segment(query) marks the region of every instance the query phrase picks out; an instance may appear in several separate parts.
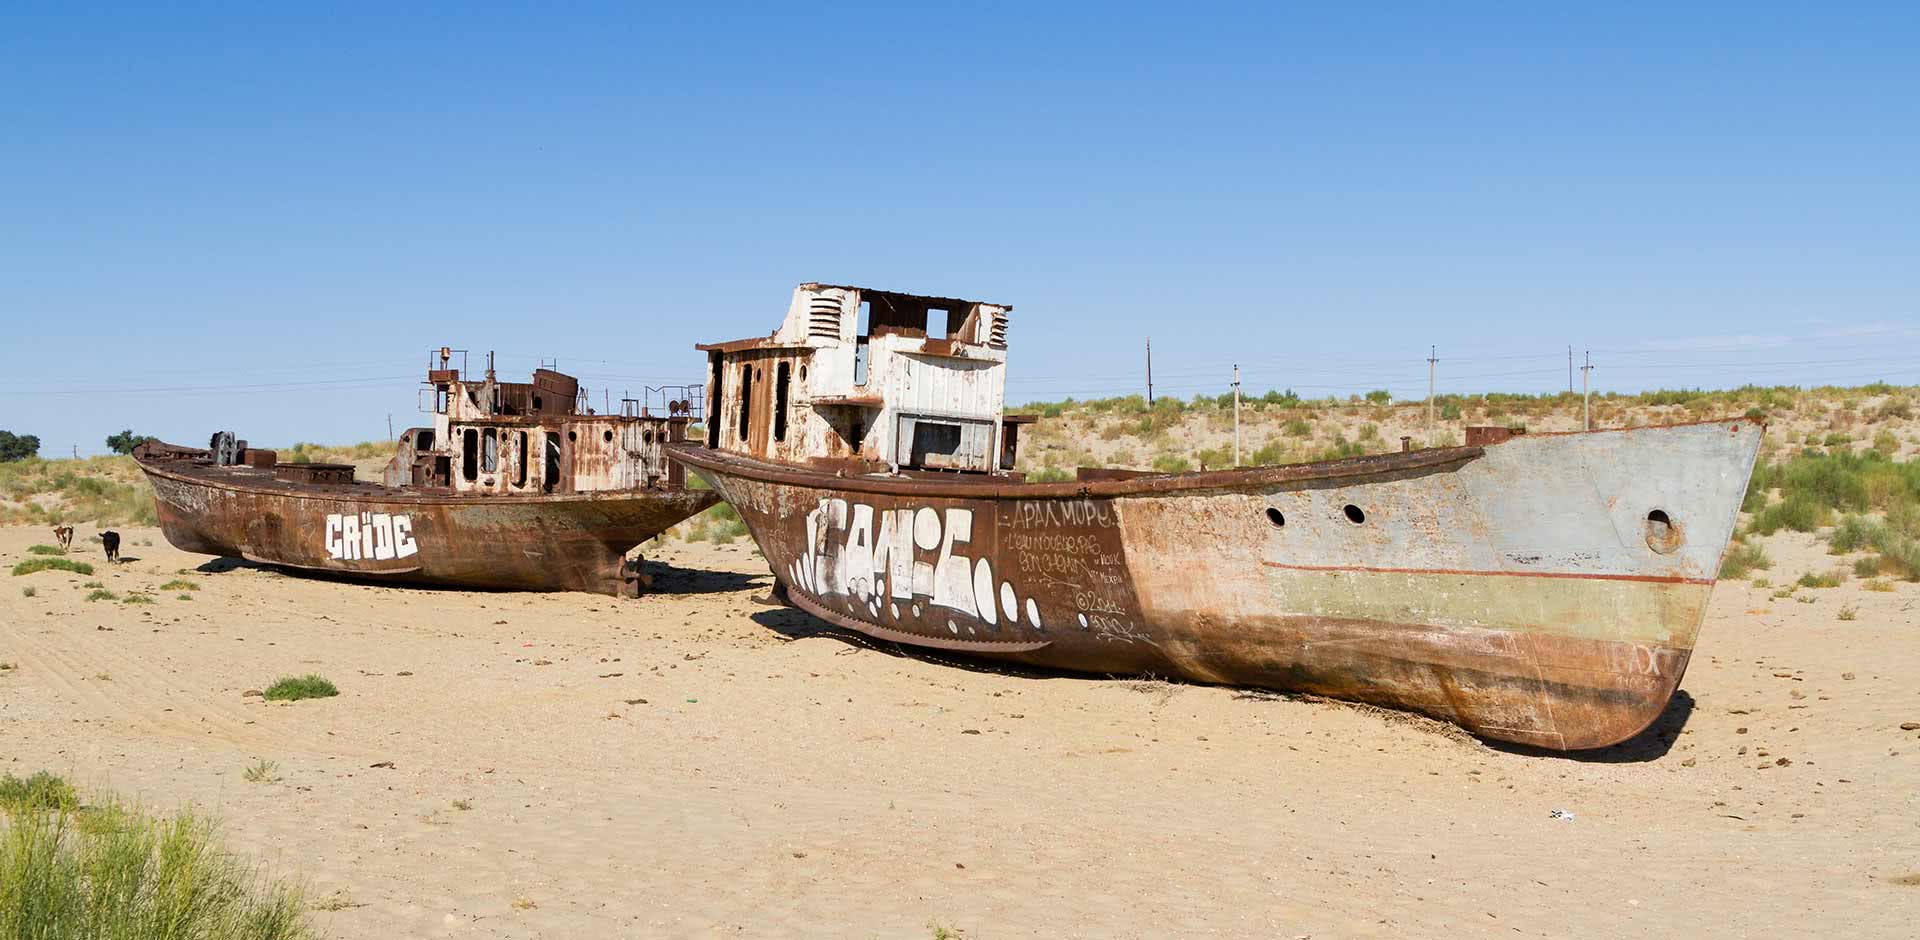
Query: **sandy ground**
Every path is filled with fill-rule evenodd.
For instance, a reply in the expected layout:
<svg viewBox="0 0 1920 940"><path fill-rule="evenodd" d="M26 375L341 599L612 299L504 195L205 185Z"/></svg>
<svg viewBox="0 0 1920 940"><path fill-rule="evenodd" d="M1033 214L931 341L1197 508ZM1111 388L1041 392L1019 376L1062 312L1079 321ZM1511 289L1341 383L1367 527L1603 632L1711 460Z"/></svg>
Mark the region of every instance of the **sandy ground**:
<svg viewBox="0 0 1920 940"><path fill-rule="evenodd" d="M1012 672L873 646L789 609L764 606L766 567L748 545L677 544L657 555L660 593L641 599L409 590L302 578L177 552L151 530L125 530L129 561L109 571L91 543L76 552L102 569L93 579L50 571L6 580L1 602L0 771L48 770L167 809L190 802L218 813L232 848L309 884L316 924L333 937L933 937L936 926L966 937L1666 936L1913 936L1920 908L1920 731L1899 728L1920 718L1920 584L1869 593L1858 582L1781 599L1741 581L1720 586L1682 692L1654 735L1578 758L1499 749L1402 715L1211 688ZM184 568L202 590L140 606L83 601L87 579L119 592L156 588ZM340 697L277 705L243 693L309 671L335 680ZM1833 564L1805 536L1773 543L1776 582ZM47 532L0 528L0 558L12 563ZM244 767L272 760L277 782L247 783Z"/></svg>

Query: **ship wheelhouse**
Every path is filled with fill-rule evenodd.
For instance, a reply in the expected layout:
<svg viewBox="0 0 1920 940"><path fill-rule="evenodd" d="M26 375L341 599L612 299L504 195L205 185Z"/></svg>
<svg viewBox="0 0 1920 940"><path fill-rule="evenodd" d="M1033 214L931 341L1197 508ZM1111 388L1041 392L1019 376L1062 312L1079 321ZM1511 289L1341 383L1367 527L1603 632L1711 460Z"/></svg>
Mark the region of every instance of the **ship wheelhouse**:
<svg viewBox="0 0 1920 940"><path fill-rule="evenodd" d="M437 351L422 390L423 407L433 415L432 427L410 428L400 436L398 450L383 473L386 485L480 495L557 494L684 486L684 469L666 456L665 444L685 440L688 424L698 419L702 397L698 386L648 387L646 399L622 399L618 413L596 414L576 378L549 368L536 369L527 383L499 382L490 366L478 382L451 361L456 351L444 347Z"/></svg>
<svg viewBox="0 0 1920 940"><path fill-rule="evenodd" d="M770 336L696 347L708 354L706 446L767 461L870 472L1006 475L1013 469L1019 428L1027 419L1003 415L1010 306L857 287L808 283L796 288L784 321Z"/></svg>

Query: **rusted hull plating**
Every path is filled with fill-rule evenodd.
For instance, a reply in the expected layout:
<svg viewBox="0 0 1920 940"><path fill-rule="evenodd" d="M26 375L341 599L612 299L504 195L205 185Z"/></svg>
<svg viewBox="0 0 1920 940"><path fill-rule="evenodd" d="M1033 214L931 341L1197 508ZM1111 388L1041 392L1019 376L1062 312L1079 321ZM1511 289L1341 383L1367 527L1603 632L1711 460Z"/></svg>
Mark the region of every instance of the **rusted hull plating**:
<svg viewBox="0 0 1920 940"><path fill-rule="evenodd" d="M692 447L674 452L738 508L791 601L826 620L882 638L1045 666L1101 673L1156 673L1200 681L1306 692L1420 712L1496 739L1567 750L1607 746L1639 733L1663 711L1685 670L1761 438L1757 421L1733 421L1513 439L1485 446L1421 451L1315 465L1062 484L975 483L835 476Z"/></svg>
<svg viewBox="0 0 1920 940"><path fill-rule="evenodd" d="M631 596L641 588L640 574L625 562L626 552L717 501L713 493L672 488L537 496L457 496L397 491L361 483L342 487L303 487L265 480L253 486L197 477L189 469L142 463L154 488L160 526L169 542L184 551L239 558L353 578L480 589L582 591Z"/></svg>

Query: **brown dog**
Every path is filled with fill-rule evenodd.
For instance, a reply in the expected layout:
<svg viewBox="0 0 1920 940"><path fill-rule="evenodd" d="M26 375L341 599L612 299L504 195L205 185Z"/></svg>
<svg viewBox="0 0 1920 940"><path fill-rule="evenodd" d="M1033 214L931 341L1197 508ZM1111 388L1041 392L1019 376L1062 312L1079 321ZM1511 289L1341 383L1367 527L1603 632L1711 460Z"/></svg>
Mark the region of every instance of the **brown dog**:
<svg viewBox="0 0 1920 940"><path fill-rule="evenodd" d="M69 525L55 527L53 531L61 547L63 554L68 553L71 547L74 531L73 527Z"/></svg>

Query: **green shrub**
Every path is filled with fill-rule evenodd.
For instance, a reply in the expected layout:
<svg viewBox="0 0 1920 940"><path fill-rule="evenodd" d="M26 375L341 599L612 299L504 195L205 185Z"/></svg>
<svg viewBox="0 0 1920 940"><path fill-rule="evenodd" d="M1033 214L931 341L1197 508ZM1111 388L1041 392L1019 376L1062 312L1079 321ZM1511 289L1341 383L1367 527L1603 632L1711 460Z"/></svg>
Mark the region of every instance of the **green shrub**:
<svg viewBox="0 0 1920 940"><path fill-rule="evenodd" d="M1161 454L1154 459L1151 465L1154 471L1161 473L1182 473L1192 469L1192 465L1186 458L1173 454Z"/></svg>
<svg viewBox="0 0 1920 940"><path fill-rule="evenodd" d="M155 602L154 598L150 595L142 593L133 592L128 594L123 598L122 603L131 605L154 604Z"/></svg>
<svg viewBox="0 0 1920 940"><path fill-rule="evenodd" d="M1293 437L1312 437L1314 430L1313 425L1307 421L1300 418L1294 418L1287 421L1281 430L1285 435Z"/></svg>
<svg viewBox="0 0 1920 940"><path fill-rule="evenodd" d="M1857 551L1870 544L1872 533L1875 526L1859 515L1849 514L1836 525L1828 538L1831 554L1845 554Z"/></svg>
<svg viewBox="0 0 1920 940"><path fill-rule="evenodd" d="M52 556L65 554L64 550L57 546L42 544L36 544L28 547L28 553L36 555Z"/></svg>
<svg viewBox="0 0 1920 940"><path fill-rule="evenodd" d="M1882 559L1876 556L1858 559L1854 562L1853 569L1855 576L1863 578L1872 578L1877 576L1881 573L1882 565Z"/></svg>
<svg viewBox="0 0 1920 940"><path fill-rule="evenodd" d="M1194 455L1199 466L1209 469L1225 469L1234 466L1233 454L1231 449L1227 447L1204 449Z"/></svg>
<svg viewBox="0 0 1920 940"><path fill-rule="evenodd" d="M84 600L90 602L104 600L115 600L119 598L114 592L104 589L95 589L85 596Z"/></svg>
<svg viewBox="0 0 1920 940"><path fill-rule="evenodd" d="M1754 569L1764 570L1772 568L1772 560L1760 545L1752 543L1735 543L1728 551L1722 562L1719 574L1720 579L1734 580L1746 577Z"/></svg>
<svg viewBox="0 0 1920 940"><path fill-rule="evenodd" d="M281 677L264 691L264 699L274 701L295 701L312 698L334 697L339 694L334 684L318 674L309 674L301 677Z"/></svg>
<svg viewBox="0 0 1920 940"><path fill-rule="evenodd" d="M1042 483L1064 482L1073 479L1073 475L1060 468L1048 466L1029 472L1025 478L1027 482Z"/></svg>
<svg viewBox="0 0 1920 940"><path fill-rule="evenodd" d="M37 590L33 585L22 586L21 593L23 597L31 598L37 596Z"/></svg>
<svg viewBox="0 0 1920 940"><path fill-rule="evenodd" d="M50 557L40 556L23 561L15 565L12 570L12 575L19 576L46 570L60 570L85 575L92 575L94 570L90 564L62 557Z"/></svg>
<svg viewBox="0 0 1920 940"><path fill-rule="evenodd" d="M211 824L187 810L172 816L148 816L107 797L82 806L70 785L43 772L23 781L9 775L0 781L0 808L7 820L0 832L0 937L40 940L80 940L84 938L215 940L298 940L312 936L298 889L261 876L258 870L221 849Z"/></svg>
<svg viewBox="0 0 1920 940"><path fill-rule="evenodd" d="M158 588L162 591L195 591L199 590L199 586L194 582L184 579L176 579L165 583Z"/></svg>
<svg viewBox="0 0 1920 940"><path fill-rule="evenodd" d="M1782 529L1788 529L1800 532L1811 532L1826 523L1832 512L1828 508L1809 498L1797 493L1779 503L1771 504L1756 515L1752 528L1754 532L1763 535L1770 535Z"/></svg>
<svg viewBox="0 0 1920 940"><path fill-rule="evenodd" d="M1805 573L1797 580L1796 584L1801 587L1812 588L1837 588L1846 580L1844 572L1834 571L1821 574L1810 572Z"/></svg>

